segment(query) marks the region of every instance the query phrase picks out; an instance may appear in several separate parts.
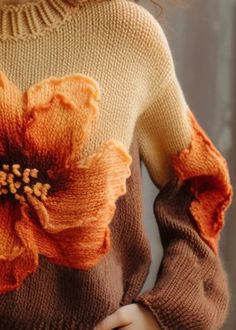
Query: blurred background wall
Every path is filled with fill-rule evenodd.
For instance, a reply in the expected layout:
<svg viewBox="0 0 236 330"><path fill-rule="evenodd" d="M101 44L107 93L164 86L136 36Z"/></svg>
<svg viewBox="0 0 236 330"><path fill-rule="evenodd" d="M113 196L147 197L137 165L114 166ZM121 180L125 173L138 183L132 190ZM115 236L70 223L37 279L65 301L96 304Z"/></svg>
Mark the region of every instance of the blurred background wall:
<svg viewBox="0 0 236 330"><path fill-rule="evenodd" d="M234 189L236 192L236 154L234 142L236 143L236 35L236 0L183 0L181 5L176 5L175 1L162 1L164 8L164 14L159 16L160 12L158 8L152 1L144 0L134 1L146 8L161 24L167 36L173 56L178 77L189 105L196 116L199 122L218 149L227 160ZM229 278L231 294L231 303L229 316L222 330L236 330L236 221L236 204L234 199L233 204L226 213L225 226L221 234L220 253ZM156 270L159 266L162 256L162 249L157 228L152 210L154 198L158 191L151 181L142 162L142 172L144 195L145 227L152 242L152 249L153 261L150 273L142 291L153 286Z"/></svg>

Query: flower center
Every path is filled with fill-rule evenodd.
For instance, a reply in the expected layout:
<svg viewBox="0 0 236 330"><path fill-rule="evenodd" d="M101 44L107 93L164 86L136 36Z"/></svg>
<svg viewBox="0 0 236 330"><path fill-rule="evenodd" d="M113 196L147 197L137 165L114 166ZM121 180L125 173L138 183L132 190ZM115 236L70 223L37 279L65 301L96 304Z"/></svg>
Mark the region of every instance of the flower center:
<svg viewBox="0 0 236 330"><path fill-rule="evenodd" d="M42 183L37 180L38 176L38 169L34 168L32 169L26 168L22 171L20 164L14 164L11 166L7 164L3 164L2 167L0 164L0 195L12 194L16 200L18 200L21 202L25 202L26 200L24 195L28 194L32 194L44 201L47 199L48 190L52 187L47 183Z"/></svg>

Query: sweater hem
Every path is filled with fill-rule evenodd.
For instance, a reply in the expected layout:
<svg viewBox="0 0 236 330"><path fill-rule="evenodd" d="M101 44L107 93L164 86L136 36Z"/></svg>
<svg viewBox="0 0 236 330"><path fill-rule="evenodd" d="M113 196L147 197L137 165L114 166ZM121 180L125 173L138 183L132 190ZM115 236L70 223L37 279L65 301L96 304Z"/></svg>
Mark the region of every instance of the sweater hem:
<svg viewBox="0 0 236 330"><path fill-rule="evenodd" d="M6 317L0 317L0 330L11 330L15 329L20 330L53 330L51 329L60 330L93 330L95 326L99 321L100 320L93 321L92 323L88 323L80 320L65 320L64 318L52 320L50 322L46 322L40 319L31 321L25 320L26 321L18 320L11 320L10 318Z"/></svg>

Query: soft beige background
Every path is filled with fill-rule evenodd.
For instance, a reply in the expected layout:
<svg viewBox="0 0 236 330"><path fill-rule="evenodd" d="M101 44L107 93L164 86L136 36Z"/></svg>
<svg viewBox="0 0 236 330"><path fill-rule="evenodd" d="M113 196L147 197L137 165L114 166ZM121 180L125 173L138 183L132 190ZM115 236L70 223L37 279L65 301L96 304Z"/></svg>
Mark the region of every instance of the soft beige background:
<svg viewBox="0 0 236 330"><path fill-rule="evenodd" d="M236 34L236 0L185 0L186 7L172 5L167 6L164 16L157 18L166 32L175 62L178 77L188 102L199 121L215 145L228 161L231 177L236 192L236 152L233 144L236 140L236 46L235 38ZM231 208L226 212L225 226L221 235L220 250L224 265L229 277L231 293L231 308L227 321L222 330L236 330L236 324L236 216L236 204L234 200ZM145 225L152 244L152 251L153 261L149 275L142 291L152 287L162 256L162 247L160 242L158 229L153 214L153 201L158 191L153 185L143 164L142 165L144 196ZM160 14L158 8L149 0L136 0L156 17ZM166 6L166 1L161 2Z"/></svg>

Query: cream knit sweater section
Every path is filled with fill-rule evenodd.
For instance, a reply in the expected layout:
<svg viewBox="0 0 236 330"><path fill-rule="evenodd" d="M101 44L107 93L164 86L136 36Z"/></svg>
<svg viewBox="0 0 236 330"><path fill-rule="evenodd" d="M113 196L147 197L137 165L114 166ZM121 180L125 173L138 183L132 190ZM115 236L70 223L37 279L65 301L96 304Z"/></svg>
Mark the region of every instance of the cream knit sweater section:
<svg viewBox="0 0 236 330"><path fill-rule="evenodd" d="M189 146L191 135L191 129L187 117L188 107L175 73L173 61L165 35L159 23L146 9L135 3L125 0L85 1L83 6L78 5L73 6L66 1L60 0L36 0L18 5L0 5L0 67L15 84L23 91L30 86L50 76L56 76L60 77L71 73L79 73L87 75L99 82L101 96L98 121L94 122L92 130L97 131L91 137L83 152L84 157L95 151L100 143L112 137L121 141L128 151L136 124L140 146L140 152L143 159L155 184L159 187L164 185L173 174L169 159L169 155Z"/></svg>

